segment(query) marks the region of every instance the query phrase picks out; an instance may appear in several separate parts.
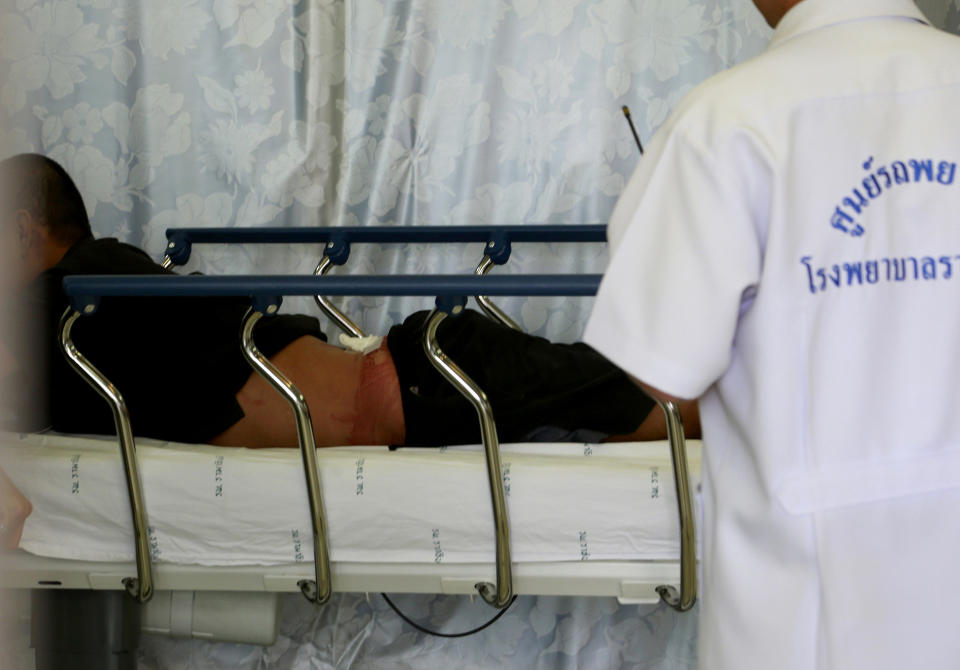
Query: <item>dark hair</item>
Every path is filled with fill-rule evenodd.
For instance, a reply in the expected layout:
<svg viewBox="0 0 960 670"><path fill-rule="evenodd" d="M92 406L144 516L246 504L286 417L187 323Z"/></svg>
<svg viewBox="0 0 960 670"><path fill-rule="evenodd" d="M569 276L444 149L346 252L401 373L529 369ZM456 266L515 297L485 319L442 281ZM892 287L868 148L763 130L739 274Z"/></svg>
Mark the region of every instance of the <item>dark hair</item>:
<svg viewBox="0 0 960 670"><path fill-rule="evenodd" d="M92 235L90 224L81 195L74 182L63 167L51 159L42 155L29 153L16 155L0 162L0 206L4 216L20 209L25 209L42 221L49 229L54 238L65 244L71 244Z"/></svg>

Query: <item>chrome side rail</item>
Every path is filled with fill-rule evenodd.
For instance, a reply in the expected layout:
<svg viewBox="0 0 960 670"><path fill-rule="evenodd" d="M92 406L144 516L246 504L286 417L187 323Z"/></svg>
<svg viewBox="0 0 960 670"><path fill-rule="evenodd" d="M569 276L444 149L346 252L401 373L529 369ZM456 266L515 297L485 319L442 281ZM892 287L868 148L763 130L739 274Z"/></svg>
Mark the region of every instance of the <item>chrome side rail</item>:
<svg viewBox="0 0 960 670"><path fill-rule="evenodd" d="M120 392L109 380L78 351L71 338L71 329L82 313L68 306L61 318L59 328L59 340L61 349L71 365L110 405L117 431L131 508L135 543L137 578L128 577L121 581L127 593L141 603L149 602L153 593L152 567L149 546L148 526L134 441L128 409ZM93 307L89 305L85 311L92 311Z"/></svg>
<svg viewBox="0 0 960 670"><path fill-rule="evenodd" d="M680 590L668 585L658 586L656 590L663 601L678 611L685 612L692 608L697 598L697 573L695 532L689 483L688 467L685 440L681 415L675 403L654 398L666 417L667 435L670 444L678 507L680 530Z"/></svg>
<svg viewBox="0 0 960 670"><path fill-rule="evenodd" d="M513 596L509 525L504 494L498 438L491 405L484 391L472 380L441 350L437 341L437 328L448 314L438 309L430 314L424 336L424 350L433 366L473 404L478 414L485 453L494 518L496 547L496 584L481 581L474 586L486 603L497 608L505 608ZM452 310L455 315L462 309L462 305L457 305Z"/></svg>
<svg viewBox="0 0 960 670"><path fill-rule="evenodd" d="M299 444L305 473L313 533L315 580L300 580L298 586L307 600L317 605L322 605L328 601L332 592L326 525L323 507L312 422L305 398L287 377L259 352L254 343L252 333L254 326L265 314L251 307L244 318L241 336L243 353L249 364L275 388L289 403L293 409L296 417ZM271 313L276 311L276 305L271 305L266 309Z"/></svg>
<svg viewBox="0 0 960 670"><path fill-rule="evenodd" d="M315 295L314 299L318 306L324 313L329 318L347 334L356 337L364 337L365 335L360 327L329 301L325 296ZM318 264L314 272L314 276L322 276L327 274L334 264L325 254ZM164 269L170 269L175 265L170 255L165 255L159 265ZM169 247L174 247L175 243L170 243Z"/></svg>
<svg viewBox="0 0 960 670"><path fill-rule="evenodd" d="M506 326L515 330L522 332L523 329L501 309L486 296L480 295L475 296L479 305L488 316ZM485 255L475 270L475 274L481 276L486 275L495 264L492 258L488 255Z"/></svg>
<svg viewBox="0 0 960 670"><path fill-rule="evenodd" d="M319 308L347 334L354 337L364 337L365 335L358 325L337 308L326 298L320 295L315 295L314 298ZM324 255L318 264L314 272L315 276L325 276L334 265L328 255Z"/></svg>

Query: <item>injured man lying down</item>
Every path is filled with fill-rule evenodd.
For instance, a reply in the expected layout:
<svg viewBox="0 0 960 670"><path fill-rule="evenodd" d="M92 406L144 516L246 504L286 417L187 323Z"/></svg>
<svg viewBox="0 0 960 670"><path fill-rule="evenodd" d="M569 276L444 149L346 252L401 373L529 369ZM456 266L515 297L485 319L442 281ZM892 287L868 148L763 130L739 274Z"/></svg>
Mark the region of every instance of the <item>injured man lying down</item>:
<svg viewBox="0 0 960 670"><path fill-rule="evenodd" d="M77 347L124 394L136 435L174 441L250 447L296 447L298 442L293 413L286 400L248 366L239 346L240 323L249 303L241 298L104 298L96 315L79 320L72 332ZM94 239L79 190L62 167L44 156L24 154L0 162L1 218L0 258L10 295L18 298L16 328L3 338L18 369L9 371L21 402L19 429L102 434L114 434L113 416L106 402L70 367L57 346L57 324L68 303L61 289L62 277L73 274L169 274L139 249L112 239ZM379 347L364 354L329 345L315 317L283 314L260 321L253 334L257 346L304 394L313 419L317 445L384 445L433 446L480 442L480 428L474 407L435 370L423 352L421 336L428 313L419 311L391 329ZM439 345L489 396L501 441L609 439L657 439L666 435L661 411L651 412L654 404L625 374L585 344L557 344L506 328L473 311L443 321L438 332ZM682 407L689 430L698 431L695 406Z"/></svg>
<svg viewBox="0 0 960 670"><path fill-rule="evenodd" d="M60 281L70 274L169 274L141 250L113 239L94 239L80 193L66 171L54 161L36 154L22 154L0 162L0 311L0 383L15 400L13 429L24 431L52 430L79 434L116 434L112 414L106 402L70 367L58 346L58 322L67 305ZM297 447L298 439L292 408L246 363L239 345L240 324L248 306L244 299L204 298L104 298L96 315L79 320L72 332L77 348L117 386L128 406L135 435L171 441L245 447ZM421 343L427 312L418 312L390 330L379 347L364 354L331 346L314 317L283 314L260 321L253 334L257 348L301 389L312 415L317 446L380 445L433 446L481 442L476 410L428 362ZM659 440L667 435L662 412L626 375L585 344L556 344L506 328L473 311L443 321L437 333L440 346L489 396L501 441ZM0 472L0 546L15 546L30 505ZM699 425L695 402L680 407L689 437L699 435Z"/></svg>

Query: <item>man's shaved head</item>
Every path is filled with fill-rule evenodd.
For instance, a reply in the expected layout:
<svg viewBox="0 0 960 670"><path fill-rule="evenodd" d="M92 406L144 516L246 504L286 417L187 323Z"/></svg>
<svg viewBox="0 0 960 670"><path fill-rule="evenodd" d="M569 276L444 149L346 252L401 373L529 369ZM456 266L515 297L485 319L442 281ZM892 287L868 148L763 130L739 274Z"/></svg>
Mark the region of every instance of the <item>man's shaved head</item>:
<svg viewBox="0 0 960 670"><path fill-rule="evenodd" d="M63 168L53 160L38 154L19 154L0 162L0 224L4 224L17 211L24 210L49 229L51 236L60 243L69 245L92 234L90 224L82 198L74 182Z"/></svg>

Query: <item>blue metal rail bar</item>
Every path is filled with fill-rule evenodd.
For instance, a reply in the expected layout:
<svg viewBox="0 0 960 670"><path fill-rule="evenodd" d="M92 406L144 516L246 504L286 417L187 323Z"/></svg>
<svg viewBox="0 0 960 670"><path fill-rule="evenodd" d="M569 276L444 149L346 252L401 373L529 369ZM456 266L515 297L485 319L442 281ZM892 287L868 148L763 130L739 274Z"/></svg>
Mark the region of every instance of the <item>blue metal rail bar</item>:
<svg viewBox="0 0 960 670"><path fill-rule="evenodd" d="M500 296L594 296L601 278L599 274L570 275L548 274L481 276L473 275L356 275L334 276L268 275L216 276L208 275L173 276L169 275L90 275L65 277L63 287L75 308L88 314L95 310L99 297L116 296L223 297L228 296L250 297L259 303L263 300L279 302L281 296L310 296L322 291L326 295L428 296L447 297L475 295L479 292Z"/></svg>
<svg viewBox="0 0 960 670"><path fill-rule="evenodd" d="M182 265L189 260L192 243L324 243L333 249L345 245L348 249L350 243L376 243L541 242L581 243L606 241L606 224L551 224L544 225L437 226L364 226L342 227L272 227L250 228L171 228L166 231L168 242L167 254L175 264Z"/></svg>
<svg viewBox="0 0 960 670"><path fill-rule="evenodd" d="M480 275L486 275L493 266L508 263L512 250L512 242L558 242L573 243L606 241L606 226L601 224L581 224L547 225L433 226L282 227L254 228L171 228L166 231L168 242L166 254L160 264L165 268L185 264L190 258L193 243L323 243L323 255L314 271L314 275L325 275L334 266L345 265L350 256L352 243L402 243L415 244L485 242L482 258L474 273ZM330 302L325 295L315 294L314 298L319 308L346 334L360 337L364 335L361 327ZM491 318L516 330L521 330L520 326L485 295L474 294L479 305Z"/></svg>
<svg viewBox="0 0 960 670"><path fill-rule="evenodd" d="M299 585L307 599L320 605L330 597L331 589L325 527L309 410L297 389L257 351L250 336L256 321L276 312L284 295L389 295L436 296L437 309L429 320L424 346L430 362L474 404L481 423L495 523L497 567L497 584L477 583L479 593L491 606L504 607L512 595L509 531L499 457L499 444L492 415L484 393L438 348L435 330L444 317L461 312L468 295L589 296L596 294L601 275L551 275L513 276L442 275L356 276L257 276L95 275L66 277L62 283L71 305L64 317L61 338L65 351L71 350L70 329L77 317L95 313L101 297L163 296L174 297L249 297L252 305L243 325L244 352L250 364L288 398L296 413L314 528L316 581L305 580ZM681 533L681 590L668 585L657 588L663 599L677 610L686 611L696 600L696 564L693 522L682 421L674 403L659 402L666 415L675 475ZM124 461L134 464L128 477L136 537L140 537L146 529L146 516L135 468L136 457L128 416L114 407ZM149 555L138 545L138 580L124 580L128 591L143 600L149 597L151 580ZM96 389L110 385L95 368L85 376Z"/></svg>

